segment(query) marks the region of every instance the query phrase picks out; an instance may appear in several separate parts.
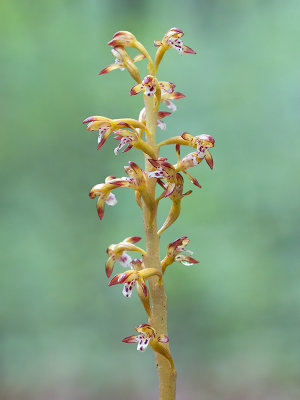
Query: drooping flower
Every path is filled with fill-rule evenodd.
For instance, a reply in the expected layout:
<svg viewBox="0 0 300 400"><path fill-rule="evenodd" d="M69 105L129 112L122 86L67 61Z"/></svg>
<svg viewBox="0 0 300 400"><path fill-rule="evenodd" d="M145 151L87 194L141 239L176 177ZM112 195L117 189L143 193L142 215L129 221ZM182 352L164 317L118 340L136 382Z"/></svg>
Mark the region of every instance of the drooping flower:
<svg viewBox="0 0 300 400"><path fill-rule="evenodd" d="M145 95L149 96L149 97L154 95L157 91L161 91L162 89L167 93L172 93L174 90L175 85L173 83L162 81L158 81L157 78L151 75L147 75L143 80L142 83L136 85L132 87L130 93L131 95L135 95L143 91Z"/></svg>
<svg viewBox="0 0 300 400"><path fill-rule="evenodd" d="M137 41L135 37L131 32L125 31L118 31L113 35L113 39L112 40L108 42L108 45L115 47L117 46L121 46L136 47L136 43Z"/></svg>
<svg viewBox="0 0 300 400"><path fill-rule="evenodd" d="M125 271L126 272L118 274L109 282L108 286L119 284L125 284L122 292L124 296L128 298L131 297L133 288L136 284L141 287L144 295L146 298L148 295L148 290L145 284L145 280L152 276L156 275L161 278L162 275L158 269L154 268L145 268L139 271L133 269Z"/></svg>
<svg viewBox="0 0 300 400"><path fill-rule="evenodd" d="M110 176L105 179L105 183L103 184L98 184L94 186L91 190L89 194L90 198L95 199L93 198L98 197L97 204L96 204L98 216L99 216L100 220L102 220L104 213L104 208L105 204L109 205L110 206L114 206L117 202L115 195L111 192L113 189L119 187L119 186L120 185L112 183L114 182L116 178L112 176Z"/></svg>
<svg viewBox="0 0 300 400"><path fill-rule="evenodd" d="M132 236L134 237L129 237L125 239L121 242L117 244L113 244L108 247L107 252L109 257L105 265L105 269L107 277L111 276L116 260L124 267L126 268L130 267L132 259L127 253L127 251L135 251L140 253L144 255L146 254L144 250L134 245L141 240L141 237Z"/></svg>
<svg viewBox="0 0 300 400"><path fill-rule="evenodd" d="M138 121L133 119L128 118L124 119L111 119L101 116L90 116L83 121L83 123L88 123L87 127L86 129L90 131L99 131L98 140L98 145L97 149L99 149L105 142L110 134L115 131L121 128L125 128L129 126L133 128L137 128L141 129L146 132L148 131L145 125Z"/></svg>
<svg viewBox="0 0 300 400"><path fill-rule="evenodd" d="M183 236L169 244L167 250L167 254L165 258L161 262L163 274L168 265L169 265L177 261L181 263L186 266L190 266L199 262L190 256L185 254L180 254L184 252L189 254L193 254L192 250L187 250L186 247L190 241L186 236Z"/></svg>
<svg viewBox="0 0 300 400"><path fill-rule="evenodd" d="M140 84L141 80L139 72L137 68L134 64L135 63L145 58L144 54L139 54L132 59L129 56L129 55L125 49L121 46L115 46L111 51L116 61L105 68L101 71L100 71L99 75L105 74L114 70L118 69L123 70L127 69L128 71L135 80Z"/></svg>
<svg viewBox="0 0 300 400"><path fill-rule="evenodd" d="M122 187L127 187L134 190L135 194L136 200L139 206L142 208L141 197L146 203L150 201L149 195L145 189L145 179L144 172L136 163L129 161L129 166L124 166L124 168L128 176L129 177L122 177L118 178L114 177L107 177L104 184L98 184L94 186L91 190L89 195L92 199L98 196L97 206L97 210L100 220L102 220L104 213L104 207L107 200L112 204L108 205L115 205L116 203L112 197L109 197L110 192L114 189Z"/></svg>

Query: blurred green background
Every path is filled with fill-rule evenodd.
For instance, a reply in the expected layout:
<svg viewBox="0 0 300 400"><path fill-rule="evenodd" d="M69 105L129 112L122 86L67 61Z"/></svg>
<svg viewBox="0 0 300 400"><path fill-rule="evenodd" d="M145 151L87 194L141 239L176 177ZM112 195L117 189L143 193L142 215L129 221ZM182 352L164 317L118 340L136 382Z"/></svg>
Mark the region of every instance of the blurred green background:
<svg viewBox="0 0 300 400"><path fill-rule="evenodd" d="M158 131L159 140L187 131L193 134L210 133L217 141L212 152L216 166L212 172L204 163L192 170L204 188L199 190L186 181L186 190L193 189L195 194L184 199L182 216L162 237L162 257L168 243L182 235L191 237L190 247L201 264L190 268L175 263L166 273L166 287L169 303L169 334L178 376L178 399L233 400L299 400L300 357L299 226L299 68L300 2L295 0L284 1L260 0L143 1L55 0L49 1L1 0L1 80L1 214L0 345L0 400L71 400L156 399L157 381L153 352L139 354L134 345L124 345L120 339L133 333L136 325L147 321L135 293L129 301L124 298L119 287L108 288L104 268L107 246L131 235L143 235L141 215L130 190L117 191L118 205L107 208L102 223L96 215L96 202L89 199L88 192L94 184L102 182L107 175L124 176L123 166L130 160L142 163L142 156L134 151L113 156L114 141L110 138L100 152L96 151L97 134L86 132L81 120L91 115L137 118L143 96L129 97L129 90L134 83L127 72L116 71L101 77L96 74L113 60L107 43L117 30L130 30L154 54L153 39L160 40L169 28L177 25L185 32L184 43L197 51L197 56L186 54L181 57L173 49L165 55L158 79L174 82L187 97L177 101L178 111L166 119L167 131ZM160 220L168 212L170 201L165 199L160 208ZM176 161L171 148L167 153L171 162ZM139 65L145 75L145 64L143 60Z"/></svg>

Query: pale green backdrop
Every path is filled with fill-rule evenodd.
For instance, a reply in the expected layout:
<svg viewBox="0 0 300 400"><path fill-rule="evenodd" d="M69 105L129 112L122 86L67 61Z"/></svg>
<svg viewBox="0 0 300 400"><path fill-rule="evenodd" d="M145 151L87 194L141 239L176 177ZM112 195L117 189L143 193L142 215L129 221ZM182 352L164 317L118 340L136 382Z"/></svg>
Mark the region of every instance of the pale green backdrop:
<svg viewBox="0 0 300 400"><path fill-rule="evenodd" d="M96 74L113 60L107 43L118 29L129 30L154 54L153 39L160 40L169 27L178 26L185 32L184 41L198 53L180 57L174 50L167 52L158 79L174 82L187 97L177 102L178 111L166 119L167 131L157 133L161 139L187 131L193 134L210 133L216 140L213 172L203 163L192 171L204 188L197 190L187 181L186 190L195 189L194 194L184 200L182 216L162 237L162 248L179 236L188 235L199 264L189 268L175 263L166 273L166 286L169 302L169 334L178 376L178 400L295 400L299 398L300 360L299 219L299 67L300 2L296 1L257 0L145 1L54 0L50 1L1 0L1 61L1 218L0 341L0 400L76 400L155 399L157 395L157 378L151 349L144 354L137 353L134 345L123 344L120 339L134 333L134 326L147 320L136 296L126 301L118 287L108 288L104 268L107 246L130 235L143 235L140 211L130 190L119 190L117 206L107 209L102 223L97 217L95 202L88 198L89 189L108 175L124 176L123 166L131 159L142 163L142 156L133 151L114 157L114 141L111 137L100 152L96 151L96 133L87 133L81 121L89 115L105 115L111 117L137 117L143 97L128 95L133 82L128 73L117 71L100 77ZM171 203L166 199L161 208L161 221ZM175 161L174 152L168 151L169 160ZM145 62L140 65L145 73Z"/></svg>

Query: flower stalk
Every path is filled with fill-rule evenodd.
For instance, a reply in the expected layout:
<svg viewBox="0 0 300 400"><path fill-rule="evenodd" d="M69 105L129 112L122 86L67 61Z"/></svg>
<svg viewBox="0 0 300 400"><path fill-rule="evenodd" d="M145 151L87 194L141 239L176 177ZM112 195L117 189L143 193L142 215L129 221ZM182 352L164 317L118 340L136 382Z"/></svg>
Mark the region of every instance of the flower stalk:
<svg viewBox="0 0 300 400"><path fill-rule="evenodd" d="M137 350L145 351L148 345L154 350L159 380L160 400L174 400L176 396L176 382L177 374L170 350L167 323L167 298L164 285L164 273L169 265L179 262L186 266L193 266L199 262L191 257L192 252L185 248L190 241L185 235L170 243L164 258L160 260L160 237L180 216L182 199L193 191L183 192L184 183L183 172L194 185L201 188L199 182L185 170L198 165L204 160L213 169L213 161L209 149L214 147L215 140L209 135L203 134L196 136L187 133L162 140L158 145L156 139L156 127L166 130L166 125L161 119L176 111L177 106L171 101L186 97L181 92L174 92L174 83L158 80L157 75L158 68L167 50L174 49L181 55L185 53L196 54L192 49L184 45L182 41L183 32L177 28L171 28L160 41L155 41L154 45L158 47L154 62L148 52L132 33L125 31L118 31L108 44L112 47L112 52L116 62L101 70L100 75L104 75L114 70L127 70L136 83L130 90L130 96L143 92L144 107L140 110L138 120L131 118L115 119L99 116L88 117L82 122L87 123L87 131L98 131L98 150L102 147L112 132L116 134L114 138L120 142L114 150L116 156L122 148L122 153L126 153L133 148L144 153L145 165L143 169L131 160L124 168L128 176L118 178L114 176L107 177L104 183L94 185L89 193L91 198L97 197L97 210L99 218L103 220L105 204L112 206L117 205L117 197L112 193L116 188L126 187L134 190L136 202L142 211L146 246L145 250L135 244L142 238L135 236L130 236L115 244L110 245L107 250L108 258L105 264L106 275L110 278L116 263L126 268L125 272L116 274L108 284L110 286L124 284L122 292L125 298L131 298L135 285L139 297L148 317L148 323L140 324L136 329L137 333L122 340L126 343L137 343ZM160 201L168 197L171 201L171 208L162 226L158 230L157 221L157 211ZM175 145L176 164L169 163L166 158L159 158L160 149L166 145ZM147 75L142 79L139 71L135 63L142 60L147 60ZM181 159L180 146L192 147L195 151L186 155ZM130 47L140 52L132 60L124 47ZM128 252L137 252L141 258L132 259ZM156 199L156 190L157 184L164 190ZM167 106L171 112L160 111L161 104Z"/></svg>

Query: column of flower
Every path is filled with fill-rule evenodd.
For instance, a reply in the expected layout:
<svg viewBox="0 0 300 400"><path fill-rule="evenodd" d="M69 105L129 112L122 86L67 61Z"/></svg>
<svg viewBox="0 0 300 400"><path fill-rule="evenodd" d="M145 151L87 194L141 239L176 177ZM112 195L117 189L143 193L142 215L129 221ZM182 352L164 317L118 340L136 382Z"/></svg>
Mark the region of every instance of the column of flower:
<svg viewBox="0 0 300 400"><path fill-rule="evenodd" d="M98 149L100 149L112 132L119 145L113 150L116 156L121 149L124 154L134 147L145 154L145 169L130 160L124 168L127 176L123 177L108 176L103 183L95 185L90 192L91 199L97 197L97 211L100 219L103 218L105 205L114 206L117 202L113 190L122 187L127 187L134 190L136 202L142 211L145 231L146 251L135 244L142 238L135 236L129 237L116 244L110 245L107 250L108 259L105 265L106 275L110 278L117 260L125 268L125 272L119 273L110 280L109 285L123 284L123 293L126 298L131 297L134 286L148 316L148 322L136 326L137 333L122 340L126 343L137 343L138 351L144 351L148 345L155 351L160 387L160 399L167 400L175 399L176 389L176 373L169 346L167 332L167 301L163 281L166 268L176 261L188 266L199 262L191 257L192 251L186 250L189 240L185 235L169 244L165 258L160 261L160 235L173 224L180 214L182 199L193 191L183 192L184 179L181 173L185 174L192 183L200 188L200 183L186 170L199 164L205 159L210 168L213 169L213 160L208 148L214 147L214 140L210 135L202 134L196 136L186 133L156 143L156 127L166 130L166 124L162 119L177 110L173 101L185 97L182 93L174 91L175 84L165 81L158 81L157 70L166 50L174 48L181 54L186 53L196 54L193 50L183 44L182 40L183 32L177 28L171 28L161 41L154 41L154 45L158 47L154 61L143 46L130 32L124 31L117 32L109 43L115 62L102 70L100 76L116 69L127 70L136 82L130 91L131 96L143 92L144 106L140 111L138 119L127 118L113 119L101 116L90 116L82 122L88 123L87 130L98 131ZM157 230L157 209L159 202L168 197L171 201L170 211L162 226ZM160 149L166 145L175 145L176 164L169 163L165 157L159 157ZM147 74L142 81L136 62L147 59ZM188 146L196 150L181 158L180 153L180 146ZM139 52L132 60L125 47L132 47ZM162 188L162 192L156 199L155 194L156 183ZM138 252L141 258L132 259L128 252ZM159 110L159 106L164 104L171 112ZM149 289L146 284L147 280L149 284Z"/></svg>

